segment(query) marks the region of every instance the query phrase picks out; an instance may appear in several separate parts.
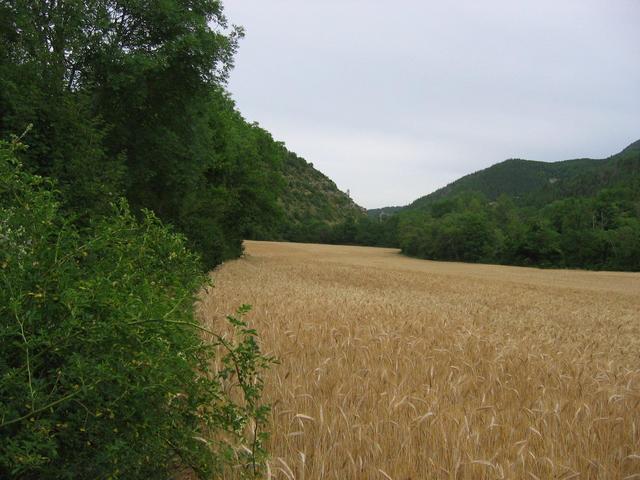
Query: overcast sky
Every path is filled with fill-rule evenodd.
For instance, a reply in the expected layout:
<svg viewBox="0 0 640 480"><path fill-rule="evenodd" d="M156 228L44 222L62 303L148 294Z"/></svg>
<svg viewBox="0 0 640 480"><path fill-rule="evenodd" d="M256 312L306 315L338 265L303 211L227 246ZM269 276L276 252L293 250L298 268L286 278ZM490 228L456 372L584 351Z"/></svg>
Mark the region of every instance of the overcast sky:
<svg viewBox="0 0 640 480"><path fill-rule="evenodd" d="M367 208L406 204L464 175L511 157L550 161L581 157L605 158L640 138L640 0L395 0L225 0L225 9L229 22L246 27L228 87L245 119L258 123L332 179L358 203Z"/></svg>

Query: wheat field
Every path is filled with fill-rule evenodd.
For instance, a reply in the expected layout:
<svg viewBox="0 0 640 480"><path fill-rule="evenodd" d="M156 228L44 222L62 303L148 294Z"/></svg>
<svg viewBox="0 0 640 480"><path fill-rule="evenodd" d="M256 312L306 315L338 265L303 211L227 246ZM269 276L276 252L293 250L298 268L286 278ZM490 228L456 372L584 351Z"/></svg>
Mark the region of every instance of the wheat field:
<svg viewBox="0 0 640 480"><path fill-rule="evenodd" d="M254 307L247 320L261 333L263 350L278 357L281 363L267 372L265 396L273 404L268 479L394 479L640 479L640 274L549 270L425 261L403 257L394 249L260 242L246 242L246 257L225 264L212 273L215 286L201 299L200 315L210 329L221 328L224 316L246 302Z"/></svg>

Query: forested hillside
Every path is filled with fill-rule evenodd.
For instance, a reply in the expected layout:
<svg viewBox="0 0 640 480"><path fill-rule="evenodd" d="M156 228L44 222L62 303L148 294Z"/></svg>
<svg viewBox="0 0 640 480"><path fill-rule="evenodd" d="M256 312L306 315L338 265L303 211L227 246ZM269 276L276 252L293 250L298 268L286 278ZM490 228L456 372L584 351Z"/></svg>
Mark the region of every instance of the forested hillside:
<svg viewBox="0 0 640 480"><path fill-rule="evenodd" d="M511 161L492 167L453 184L446 192L424 198L410 206L399 221L399 244L405 253L427 258L543 266L624 270L640 270L640 151L635 144L605 160L577 160L547 164L539 162Z"/></svg>
<svg viewBox="0 0 640 480"><path fill-rule="evenodd" d="M279 202L283 209L285 217L285 226L281 233L282 238L293 241L322 241L323 232L352 218L362 218L365 214L365 210L360 207L346 194L338 189L333 181L313 167L314 166L292 152L286 152L284 163L284 188L279 198Z"/></svg>
<svg viewBox="0 0 640 480"><path fill-rule="evenodd" d="M389 207L385 207L373 209L367 209L367 215L372 218L376 219L380 219L393 214L397 213L406 207L398 206L393 206Z"/></svg>
<svg viewBox="0 0 640 480"><path fill-rule="evenodd" d="M640 270L640 142L635 142L619 153L603 160L581 159L550 163L521 160L508 160L467 176L402 208L379 209L369 213L369 219L346 223L334 230L336 242L400 247L405 254L431 259L557 267L626 270Z"/></svg>
<svg viewBox="0 0 640 480"><path fill-rule="evenodd" d="M508 195L520 205L539 205L570 196L593 195L601 189L627 179L628 175L638 175L640 171L640 162L637 154L640 149L637 142L617 154L603 160L587 159L579 159L554 162L545 162L515 159L510 159L464 177L430 194L420 198L410 204L407 209L422 208L442 198L450 198L465 192L479 192L489 200L495 200L502 195Z"/></svg>

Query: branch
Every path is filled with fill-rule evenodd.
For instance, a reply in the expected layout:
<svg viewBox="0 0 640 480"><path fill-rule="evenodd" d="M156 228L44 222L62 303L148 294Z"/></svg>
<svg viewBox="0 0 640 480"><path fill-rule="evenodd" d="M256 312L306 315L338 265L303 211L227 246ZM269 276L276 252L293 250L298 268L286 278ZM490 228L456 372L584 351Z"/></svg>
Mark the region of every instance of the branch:
<svg viewBox="0 0 640 480"><path fill-rule="evenodd" d="M70 399L76 395L82 390L76 390L76 391L44 406L33 411L23 416L6 422L0 423L0 428L25 420L43 411L53 407Z"/></svg>

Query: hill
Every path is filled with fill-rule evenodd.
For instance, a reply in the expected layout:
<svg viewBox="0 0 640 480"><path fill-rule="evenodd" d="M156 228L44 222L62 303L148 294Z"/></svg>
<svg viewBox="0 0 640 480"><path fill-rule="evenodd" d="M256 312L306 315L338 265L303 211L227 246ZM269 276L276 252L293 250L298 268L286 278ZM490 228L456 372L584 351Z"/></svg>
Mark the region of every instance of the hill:
<svg viewBox="0 0 640 480"><path fill-rule="evenodd" d="M517 204L539 205L570 196L579 196L592 195L601 189L622 181L628 181L630 175L635 176L640 174L640 141L636 141L619 153L605 159L577 159L554 162L546 162L518 159L510 159L474 173L467 175L432 193L418 199L405 208L412 209L424 208L436 200L459 195L465 192L479 192L492 202L502 195L510 196Z"/></svg>
<svg viewBox="0 0 640 480"><path fill-rule="evenodd" d="M330 242L331 232L339 226L366 217L365 209L357 205L346 193L341 191L331 179L315 168L312 163L308 162L294 153L285 150L282 160L281 176L283 181L278 195L278 203L284 215L277 236L270 238L284 240L306 242Z"/></svg>
<svg viewBox="0 0 640 480"><path fill-rule="evenodd" d="M404 208L392 207L368 211L368 217L354 225L336 229L335 243L346 243L400 247L404 254L428 259L552 267L640 271L640 140L607 159L577 159L551 163L517 159L510 159L464 177L439 190L418 199Z"/></svg>
<svg viewBox="0 0 640 480"><path fill-rule="evenodd" d="M399 214L397 236L401 249L407 254L433 259L559 267L640 271L640 142L636 142L619 153L603 160L582 159L551 163L516 160L509 160L462 178L442 189L417 200Z"/></svg>
<svg viewBox="0 0 640 480"><path fill-rule="evenodd" d="M285 212L285 220L290 224L299 225L312 220L332 225L351 217L364 215L364 209L356 204L347 194L338 189L335 183L328 177L321 172L314 168L313 164L305 160L292 152L288 152L284 159L283 170L284 188L279 198L279 202Z"/></svg>
<svg viewBox="0 0 640 480"><path fill-rule="evenodd" d="M367 214L370 218L375 219L382 219L389 216L399 212L406 207L400 206L392 206L388 207L385 207L373 209L368 209Z"/></svg>

